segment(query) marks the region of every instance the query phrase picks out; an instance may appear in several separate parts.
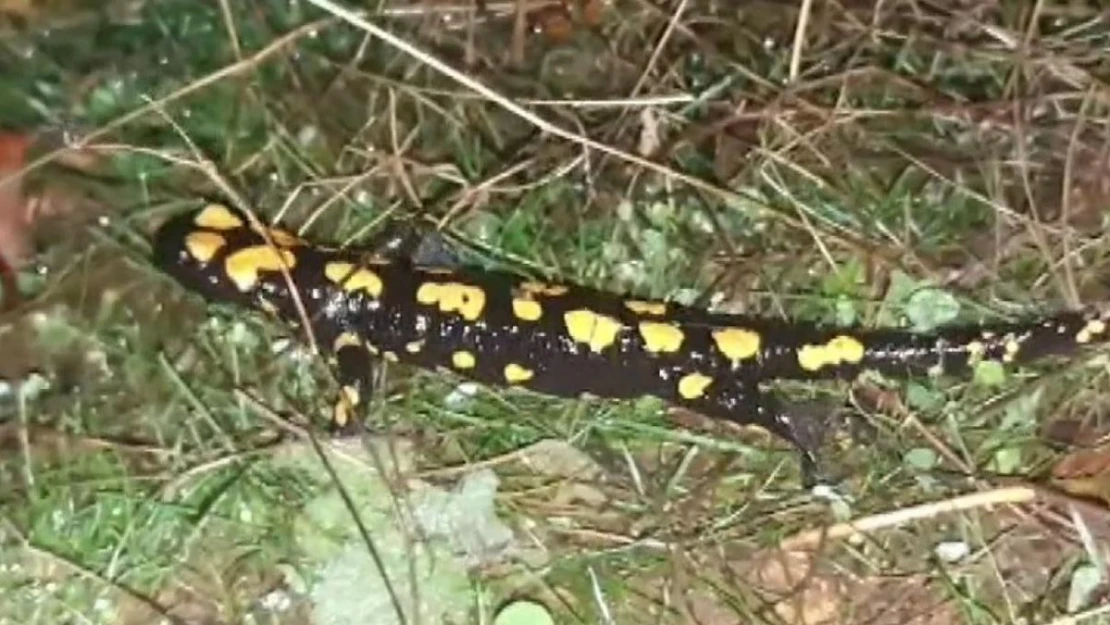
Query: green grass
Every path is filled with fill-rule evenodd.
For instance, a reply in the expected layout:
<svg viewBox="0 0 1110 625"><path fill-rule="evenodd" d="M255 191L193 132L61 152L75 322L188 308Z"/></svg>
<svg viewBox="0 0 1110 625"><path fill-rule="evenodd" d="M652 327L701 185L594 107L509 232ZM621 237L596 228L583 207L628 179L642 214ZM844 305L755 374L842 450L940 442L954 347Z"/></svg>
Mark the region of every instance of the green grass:
<svg viewBox="0 0 1110 625"><path fill-rule="evenodd" d="M442 226L469 262L731 310L806 320L926 328L939 321L1000 319L1064 307L1073 292L1085 303L1104 301L1106 198L1097 192L1108 111L1101 97L1110 27L1094 10L1022 3L885 4L878 14L813 2L797 77L790 79L798 7L774 3L614 3L596 31L579 26L565 45L530 35L519 65L509 59L512 18L502 15L475 24L474 38L436 17L374 20L517 102L562 99L533 109L564 128L634 154L644 141L646 114L659 129L653 161L708 182L702 189L545 133L378 39L336 20L299 30L329 15L303 0L235 3L162 0L54 10L0 36L0 129L89 133L102 160L97 176L75 175L55 161L27 174L28 189L64 187L93 203L49 230L37 260L20 275L29 303L0 319L5 385L0 409L0 623L146 623L152 605L166 619L209 617L215 622L308 622L312 601L327 603L321 623L384 593L371 554L380 552L394 581L416 575L431 604L482 623L513 597L544 601L563 623L779 622L791 615L767 595L790 589L766 558L781 540L816 527L1042 476L1068 449L1048 442L1045 425L1078 420L1089 438L1104 434L1106 366L1099 358L961 380L864 380L845 404L849 383L780 385L784 396L823 417L849 411L867 430L832 441L825 456L835 495L802 490L793 453L765 435L668 415L659 402L568 401L482 388L464 393L455 378L389 365L371 417L394 447L329 455L330 473L304 435L319 432L336 390L325 365L282 327L224 306L204 306L150 266L148 236L161 218L211 197L240 202L322 241L358 243L386 219L410 218ZM832 609L854 623L894 606L894 597L968 623L1045 622L1091 607L1081 594L1091 561L1062 507L1043 525L1028 507L945 514L831 545L812 559L819 584L802 598L809 615ZM413 524L391 521L407 502L451 489L481 466L499 477L496 508L516 539L464 576L446 534L408 560ZM552 439L586 455L602 478L574 482L553 468L517 462L526 449ZM500 530L462 499L451 504L471 536ZM935 554L939 542L967 544L969 555L948 563ZM866 390L892 395L904 409L874 409ZM1060 207L1064 175L1071 175L1072 206ZM627 100L620 106L588 107L587 99ZM386 601L364 622L388 622ZM693 101L643 104L676 93ZM320 585L327 566L347 569Z"/></svg>

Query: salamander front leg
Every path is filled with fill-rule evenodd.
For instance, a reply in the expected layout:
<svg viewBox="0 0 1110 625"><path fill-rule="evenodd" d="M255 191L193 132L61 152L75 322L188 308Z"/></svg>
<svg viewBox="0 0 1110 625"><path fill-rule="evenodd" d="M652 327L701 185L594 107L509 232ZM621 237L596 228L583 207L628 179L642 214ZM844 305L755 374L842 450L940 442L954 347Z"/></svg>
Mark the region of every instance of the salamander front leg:
<svg viewBox="0 0 1110 625"><path fill-rule="evenodd" d="M355 332L344 332L335 339L333 347L336 377L340 388L339 397L333 409L329 430L334 436L350 436L360 433L362 424L358 412L366 397L372 395L374 367L371 355L360 337Z"/></svg>
<svg viewBox="0 0 1110 625"><path fill-rule="evenodd" d="M800 453L802 480L807 489L819 481L820 474L816 452L819 446L819 437L810 424L791 418L774 398L764 393L754 384L721 383L708 385L703 396L696 398L686 398L684 403L694 410L711 417L730 421L740 425L757 425L766 429L776 436L790 443Z"/></svg>
<svg viewBox="0 0 1110 625"><path fill-rule="evenodd" d="M767 429L775 435L791 443L797 450L800 455L802 480L806 488L811 488L822 480L822 473L820 469L817 453L821 445L821 433L813 423L806 420L793 417L787 413L784 405L772 395L764 392L753 384L747 391L752 412L755 423Z"/></svg>
<svg viewBox="0 0 1110 625"><path fill-rule="evenodd" d="M389 259L409 261L413 264L449 268L458 268L460 261L441 234L433 230L427 231L414 227L410 223L396 220L388 223L371 238L370 247L376 254Z"/></svg>

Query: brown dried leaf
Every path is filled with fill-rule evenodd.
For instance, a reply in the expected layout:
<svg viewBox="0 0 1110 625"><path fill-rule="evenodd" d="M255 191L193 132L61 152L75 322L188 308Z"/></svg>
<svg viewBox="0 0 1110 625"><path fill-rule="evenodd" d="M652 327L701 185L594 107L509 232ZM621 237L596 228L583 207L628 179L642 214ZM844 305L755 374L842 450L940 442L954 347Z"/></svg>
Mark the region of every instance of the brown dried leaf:
<svg viewBox="0 0 1110 625"><path fill-rule="evenodd" d="M1110 473L1110 446L1104 446L1092 449L1081 449L1068 454L1053 467L1052 474L1054 478L1059 479L1088 478Z"/></svg>
<svg viewBox="0 0 1110 625"><path fill-rule="evenodd" d="M13 269L20 267L30 255L32 250L28 229L29 225L26 203L23 196L23 177L21 171L25 164L27 152L32 142L30 135L18 133L2 133L0 137L0 256Z"/></svg>
<svg viewBox="0 0 1110 625"><path fill-rule="evenodd" d="M35 12L35 8L32 4L32 0L0 0L0 14L18 17L26 19L32 16Z"/></svg>
<svg viewBox="0 0 1110 625"><path fill-rule="evenodd" d="M1077 450L1063 457L1052 469L1052 485L1075 497L1098 500L1110 506L1110 445L1104 445L1094 448Z"/></svg>
<svg viewBox="0 0 1110 625"><path fill-rule="evenodd" d="M607 3L603 0L580 0L579 7L582 22L588 27L592 28L600 26Z"/></svg>
<svg viewBox="0 0 1110 625"><path fill-rule="evenodd" d="M540 33L547 37L550 42L557 44L566 44L573 35L573 21L569 9L563 4L545 6L530 13L527 17L532 32Z"/></svg>

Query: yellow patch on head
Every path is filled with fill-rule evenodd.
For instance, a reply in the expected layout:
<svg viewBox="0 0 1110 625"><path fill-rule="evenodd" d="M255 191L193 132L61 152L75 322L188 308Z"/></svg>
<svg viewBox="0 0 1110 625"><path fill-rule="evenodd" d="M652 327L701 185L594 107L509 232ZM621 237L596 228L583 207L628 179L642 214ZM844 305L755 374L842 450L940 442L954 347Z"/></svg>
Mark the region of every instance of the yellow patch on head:
<svg viewBox="0 0 1110 625"><path fill-rule="evenodd" d="M350 262L335 261L325 265L324 272L327 279L349 292L364 291L372 297L377 298L381 296L383 289L383 282L377 273L364 268L357 268Z"/></svg>
<svg viewBox="0 0 1110 625"><path fill-rule="evenodd" d="M483 312L486 300L486 293L479 287L455 282L449 283L426 282L419 287L416 294L417 301L422 304L429 305L438 305L440 311L447 313L452 312L457 312L465 319L472 321L477 320Z"/></svg>
<svg viewBox="0 0 1110 625"><path fill-rule="evenodd" d="M664 315L667 310L667 304L663 302L656 302L637 300L625 300L624 306L634 313L641 315Z"/></svg>
<svg viewBox="0 0 1110 625"><path fill-rule="evenodd" d="M290 232L281 228L272 227L266 229L266 233L275 245L283 247L294 247L304 244L303 240Z"/></svg>
<svg viewBox="0 0 1110 625"><path fill-rule="evenodd" d="M291 269L296 265L296 257L292 252L286 249L276 248L264 245L245 248L228 255L224 262L225 266L225 272L241 291L247 292L256 285L259 278L259 274L264 271L280 271L284 268Z"/></svg>
<svg viewBox="0 0 1110 625"><path fill-rule="evenodd" d="M534 321L539 320L542 316L542 308L539 302L531 299L521 298L514 298L512 304L512 309L515 316L520 319L526 321Z"/></svg>
<svg viewBox="0 0 1110 625"><path fill-rule="evenodd" d="M699 373L692 373L684 376L678 381L678 391L680 396L685 399L695 399L704 396L705 391L712 382L712 378Z"/></svg>
<svg viewBox="0 0 1110 625"><path fill-rule="evenodd" d="M858 364L863 358L866 349L858 339L844 335L839 335L822 345L805 345L799 350L797 355L799 366L808 371L817 371L825 367L846 364Z"/></svg>
<svg viewBox="0 0 1110 625"><path fill-rule="evenodd" d="M719 351L735 363L755 356L759 353L761 346L761 336L756 332L741 328L728 328L713 331L712 336Z"/></svg>
<svg viewBox="0 0 1110 625"><path fill-rule="evenodd" d="M531 370L514 363L510 363L504 369L504 375L507 382L512 383L518 383L525 382L533 378L534 372Z"/></svg>
<svg viewBox="0 0 1110 625"><path fill-rule="evenodd" d="M185 241L185 247L190 256L200 262L208 262L213 258L226 243L226 239L222 235L212 232L200 231L187 234Z"/></svg>
<svg viewBox="0 0 1110 625"><path fill-rule="evenodd" d="M556 285L533 281L527 281L520 284L519 288L529 293L550 296L557 296L562 295L568 292L569 288L563 285Z"/></svg>
<svg viewBox="0 0 1110 625"><path fill-rule="evenodd" d="M452 364L459 369L472 369L476 364L476 360L474 355L467 351L455 351L452 356Z"/></svg>
<svg viewBox="0 0 1110 625"><path fill-rule="evenodd" d="M335 340L333 344L333 352L337 352L346 347L358 346L362 347L362 340L359 335L353 332L342 332Z"/></svg>
<svg viewBox="0 0 1110 625"><path fill-rule="evenodd" d="M243 220L226 206L219 204L210 204L201 210L194 219L194 224L199 227L215 230L230 230L242 227L244 225Z"/></svg>
<svg viewBox="0 0 1110 625"><path fill-rule="evenodd" d="M679 351L684 339L684 333L680 328L670 323L650 322L641 322L638 327L646 350L653 353L665 352L669 353Z"/></svg>
<svg viewBox="0 0 1110 625"><path fill-rule="evenodd" d="M619 320L584 309L565 312L564 319L567 330L571 338L578 342L587 344L593 352L598 353L615 342L617 335L622 328Z"/></svg>

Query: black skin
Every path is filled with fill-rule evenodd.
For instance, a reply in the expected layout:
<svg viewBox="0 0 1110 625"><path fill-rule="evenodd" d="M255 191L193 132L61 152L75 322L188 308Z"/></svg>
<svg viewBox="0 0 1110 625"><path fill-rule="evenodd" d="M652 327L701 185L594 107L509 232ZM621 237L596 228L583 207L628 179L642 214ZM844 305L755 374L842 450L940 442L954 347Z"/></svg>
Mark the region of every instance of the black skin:
<svg viewBox="0 0 1110 625"><path fill-rule="evenodd" d="M377 357L385 356L427 369L445 367L462 376L493 386L518 386L554 396L576 397L585 392L600 397L618 399L650 395L714 418L761 426L790 443L800 452L807 482L816 478L815 419L794 419L759 385L772 379L851 379L867 368L892 376L964 373L979 358L1020 363L1106 341L1108 316L1092 312L1067 312L1023 323L957 326L924 335L900 330L833 327L717 313L671 303L655 311L634 310L626 296L570 284L542 283L560 292L528 292L528 279L513 274L462 266L439 237L396 224L376 236L366 251L333 249L302 242L280 243L293 262L287 273L263 267L247 286L236 284L228 257L242 250L268 244L243 213L221 208L235 226L211 227L197 216L211 207L170 218L159 230L153 243L155 263L185 286L213 300L268 310L298 329L307 318L317 345L333 358L337 381L357 399L370 396ZM440 301L419 301L429 283L448 284L447 293L457 296L456 284L482 296L469 315ZM715 337L723 329L741 330L759 338L758 344L742 357L727 353ZM198 232L221 242L201 261L185 242ZM373 293L351 287L360 268L368 269L381 290ZM517 310L521 297L537 303L543 312L530 320ZM571 317L588 316L589 339L573 335ZM356 400L333 426L348 432L359 423L349 412ZM325 277L336 262L351 265L341 277ZM527 378L508 379L512 367L527 373ZM646 332L647 325L662 326L672 334ZM607 335L599 318L609 320L617 329ZM682 338L669 348L659 347L675 336ZM458 362L460 350L468 357Z"/></svg>

